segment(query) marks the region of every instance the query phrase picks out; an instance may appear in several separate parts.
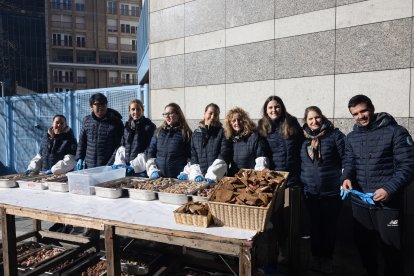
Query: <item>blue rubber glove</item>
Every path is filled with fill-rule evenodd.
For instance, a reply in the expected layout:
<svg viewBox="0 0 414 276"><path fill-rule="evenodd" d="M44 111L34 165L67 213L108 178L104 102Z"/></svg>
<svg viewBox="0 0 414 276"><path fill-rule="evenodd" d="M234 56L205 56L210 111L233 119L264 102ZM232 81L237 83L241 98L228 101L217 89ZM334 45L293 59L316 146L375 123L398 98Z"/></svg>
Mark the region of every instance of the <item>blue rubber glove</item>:
<svg viewBox="0 0 414 276"><path fill-rule="evenodd" d="M152 173L150 177L152 179L160 178L161 176L160 177L160 172L156 171Z"/></svg>
<svg viewBox="0 0 414 276"><path fill-rule="evenodd" d="M28 175L33 172L32 171L32 170L27 170L26 169L25 174Z"/></svg>
<svg viewBox="0 0 414 276"><path fill-rule="evenodd" d="M125 165L112 165L111 168L114 169L127 168L127 166Z"/></svg>
<svg viewBox="0 0 414 276"><path fill-rule="evenodd" d="M126 167L126 172L129 173L134 173L135 171L133 167L131 166L126 166L125 169Z"/></svg>
<svg viewBox="0 0 414 276"><path fill-rule="evenodd" d="M196 176L194 180L197 182L201 182L205 180L204 179L202 176L197 176L197 178Z"/></svg>
<svg viewBox="0 0 414 276"><path fill-rule="evenodd" d="M177 179L182 180L188 180L188 175L185 173L181 172L177 177Z"/></svg>
<svg viewBox="0 0 414 276"><path fill-rule="evenodd" d="M211 180L213 179L205 178L205 182L206 180L209 186L210 185L214 183L216 181Z"/></svg>
<svg viewBox="0 0 414 276"><path fill-rule="evenodd" d="M77 165L76 163L75 169L76 171L84 169L85 163L83 159L79 159L77 162Z"/></svg>
<svg viewBox="0 0 414 276"><path fill-rule="evenodd" d="M49 170L45 171L45 175L48 175L53 174L50 168Z"/></svg>
<svg viewBox="0 0 414 276"><path fill-rule="evenodd" d="M348 191L345 191L341 186L340 191L340 195L342 200L344 200L348 197L349 193L349 189Z"/></svg>
<svg viewBox="0 0 414 276"><path fill-rule="evenodd" d="M368 204L375 205L375 203L372 198L375 194L376 193L363 193L356 190L350 190L350 192L359 197L364 203Z"/></svg>

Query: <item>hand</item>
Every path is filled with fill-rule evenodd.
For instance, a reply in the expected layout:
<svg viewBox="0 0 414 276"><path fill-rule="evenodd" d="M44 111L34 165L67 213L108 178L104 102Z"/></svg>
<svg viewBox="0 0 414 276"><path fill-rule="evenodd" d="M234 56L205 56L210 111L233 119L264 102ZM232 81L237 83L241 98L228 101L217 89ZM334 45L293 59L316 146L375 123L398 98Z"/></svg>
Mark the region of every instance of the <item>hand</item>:
<svg viewBox="0 0 414 276"><path fill-rule="evenodd" d="M85 163L83 159L79 159L77 162L75 169L76 171L84 169Z"/></svg>
<svg viewBox="0 0 414 276"><path fill-rule="evenodd" d="M375 194L376 193L363 193L356 190L350 190L350 192L359 197L361 200L362 201L367 204L375 205L375 203L372 198Z"/></svg>
<svg viewBox="0 0 414 276"><path fill-rule="evenodd" d="M206 180L209 186L210 185L216 181L211 180L213 179L205 178L205 182Z"/></svg>
<svg viewBox="0 0 414 276"><path fill-rule="evenodd" d="M185 173L181 172L177 177L177 179L182 180L188 180L188 175Z"/></svg>
<svg viewBox="0 0 414 276"><path fill-rule="evenodd" d="M342 185L340 188L340 195L342 200L345 200L348 196L350 190L347 191L343 189Z"/></svg>
<svg viewBox="0 0 414 276"><path fill-rule="evenodd" d="M131 166L126 166L126 172L129 173L134 173L135 171L135 169Z"/></svg>
<svg viewBox="0 0 414 276"><path fill-rule="evenodd" d="M160 172L156 171L152 173L150 177L152 179L160 178L161 176L160 177Z"/></svg>
<svg viewBox="0 0 414 276"><path fill-rule="evenodd" d="M347 179L343 181L342 188L344 190L347 192L348 192L348 190L353 188L352 185L351 181L348 179Z"/></svg>
<svg viewBox="0 0 414 276"><path fill-rule="evenodd" d="M45 170L45 175L48 175L53 174L51 169L50 169L46 171Z"/></svg>
<svg viewBox="0 0 414 276"><path fill-rule="evenodd" d="M32 172L32 170L26 170L25 173L27 175L31 174Z"/></svg>
<svg viewBox="0 0 414 276"><path fill-rule="evenodd" d="M205 179L201 176L196 176L198 177L195 177L194 181L199 182L205 181L203 180Z"/></svg>
<svg viewBox="0 0 414 276"><path fill-rule="evenodd" d="M374 201L378 201L380 202L387 201L389 196L388 192L386 191L382 188L381 188L377 190L376 189L375 194L373 198Z"/></svg>

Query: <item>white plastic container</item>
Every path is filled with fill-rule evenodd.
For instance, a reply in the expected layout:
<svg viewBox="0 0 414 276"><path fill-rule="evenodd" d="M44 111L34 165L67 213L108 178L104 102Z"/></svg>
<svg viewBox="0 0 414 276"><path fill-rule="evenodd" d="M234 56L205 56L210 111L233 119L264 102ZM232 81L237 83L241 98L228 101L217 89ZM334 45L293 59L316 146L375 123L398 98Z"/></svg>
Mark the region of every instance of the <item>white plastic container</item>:
<svg viewBox="0 0 414 276"><path fill-rule="evenodd" d="M99 167L88 169L72 172L67 173L69 188L69 192L77 194L87 195L91 195L95 194L94 186L97 184L121 178L125 177L126 169L124 168L116 169L112 169L111 166L102 166Z"/></svg>

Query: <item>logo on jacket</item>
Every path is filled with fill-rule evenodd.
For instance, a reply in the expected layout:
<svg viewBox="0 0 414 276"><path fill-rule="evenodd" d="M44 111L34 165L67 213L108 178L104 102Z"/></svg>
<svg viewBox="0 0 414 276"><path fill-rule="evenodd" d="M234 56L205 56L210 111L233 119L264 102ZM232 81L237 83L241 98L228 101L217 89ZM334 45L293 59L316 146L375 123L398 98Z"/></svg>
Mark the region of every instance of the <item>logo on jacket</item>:
<svg viewBox="0 0 414 276"><path fill-rule="evenodd" d="M398 219L396 220L392 220L386 225L389 227L398 227L399 226Z"/></svg>
<svg viewBox="0 0 414 276"><path fill-rule="evenodd" d="M411 146L413 146L414 145L413 138L412 140L411 136L408 136L406 140L408 145Z"/></svg>

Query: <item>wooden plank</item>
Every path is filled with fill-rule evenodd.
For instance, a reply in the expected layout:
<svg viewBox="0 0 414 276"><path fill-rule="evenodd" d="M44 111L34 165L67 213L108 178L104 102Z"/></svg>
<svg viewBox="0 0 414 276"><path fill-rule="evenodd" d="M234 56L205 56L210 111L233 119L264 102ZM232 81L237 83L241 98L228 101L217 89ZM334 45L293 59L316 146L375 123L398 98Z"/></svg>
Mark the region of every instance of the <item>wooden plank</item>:
<svg viewBox="0 0 414 276"><path fill-rule="evenodd" d="M105 235L105 245L107 265L107 275L110 276L116 276L120 275L120 257L119 238L115 233L115 227L113 226L105 225L104 233Z"/></svg>
<svg viewBox="0 0 414 276"><path fill-rule="evenodd" d="M5 209L1 207L2 227L2 236L3 252L3 256L4 276L18 276L17 267L16 239L15 216L7 214Z"/></svg>
<svg viewBox="0 0 414 276"><path fill-rule="evenodd" d="M37 231L41 230L41 221L36 219L32 219L32 227L33 231L39 232ZM39 237L37 234L33 239L33 241L38 242L39 242Z"/></svg>
<svg viewBox="0 0 414 276"><path fill-rule="evenodd" d="M39 233L42 237L54 238L52 239L67 241L77 243L86 243L90 242L90 238L79 235L73 235L64 233L48 231L49 230L43 230L39 231Z"/></svg>
<svg viewBox="0 0 414 276"><path fill-rule="evenodd" d="M116 235L129 237L159 242L176 245L205 250L222 254L237 256L239 255L240 245L238 244L227 243L223 241L219 241L203 240L196 237L192 238L186 237L179 237L176 235L170 235L138 230L118 227L116 229Z"/></svg>
<svg viewBox="0 0 414 276"><path fill-rule="evenodd" d="M102 220L80 216L76 215L56 213L47 211L38 210L34 210L20 207L16 208L17 207L5 207L7 214L25 217L29 217L34 219L52 222L59 223L68 224L76 226L90 228L98 230L104 230L104 221Z"/></svg>
<svg viewBox="0 0 414 276"><path fill-rule="evenodd" d="M29 232L21 235L16 238L16 241L17 243L30 238L35 237L37 237L35 236L39 233L37 232L31 231L33 232Z"/></svg>
<svg viewBox="0 0 414 276"><path fill-rule="evenodd" d="M253 275L252 269L254 268L252 257L252 248L250 247L240 247L239 258L239 275L242 276L249 276Z"/></svg>

